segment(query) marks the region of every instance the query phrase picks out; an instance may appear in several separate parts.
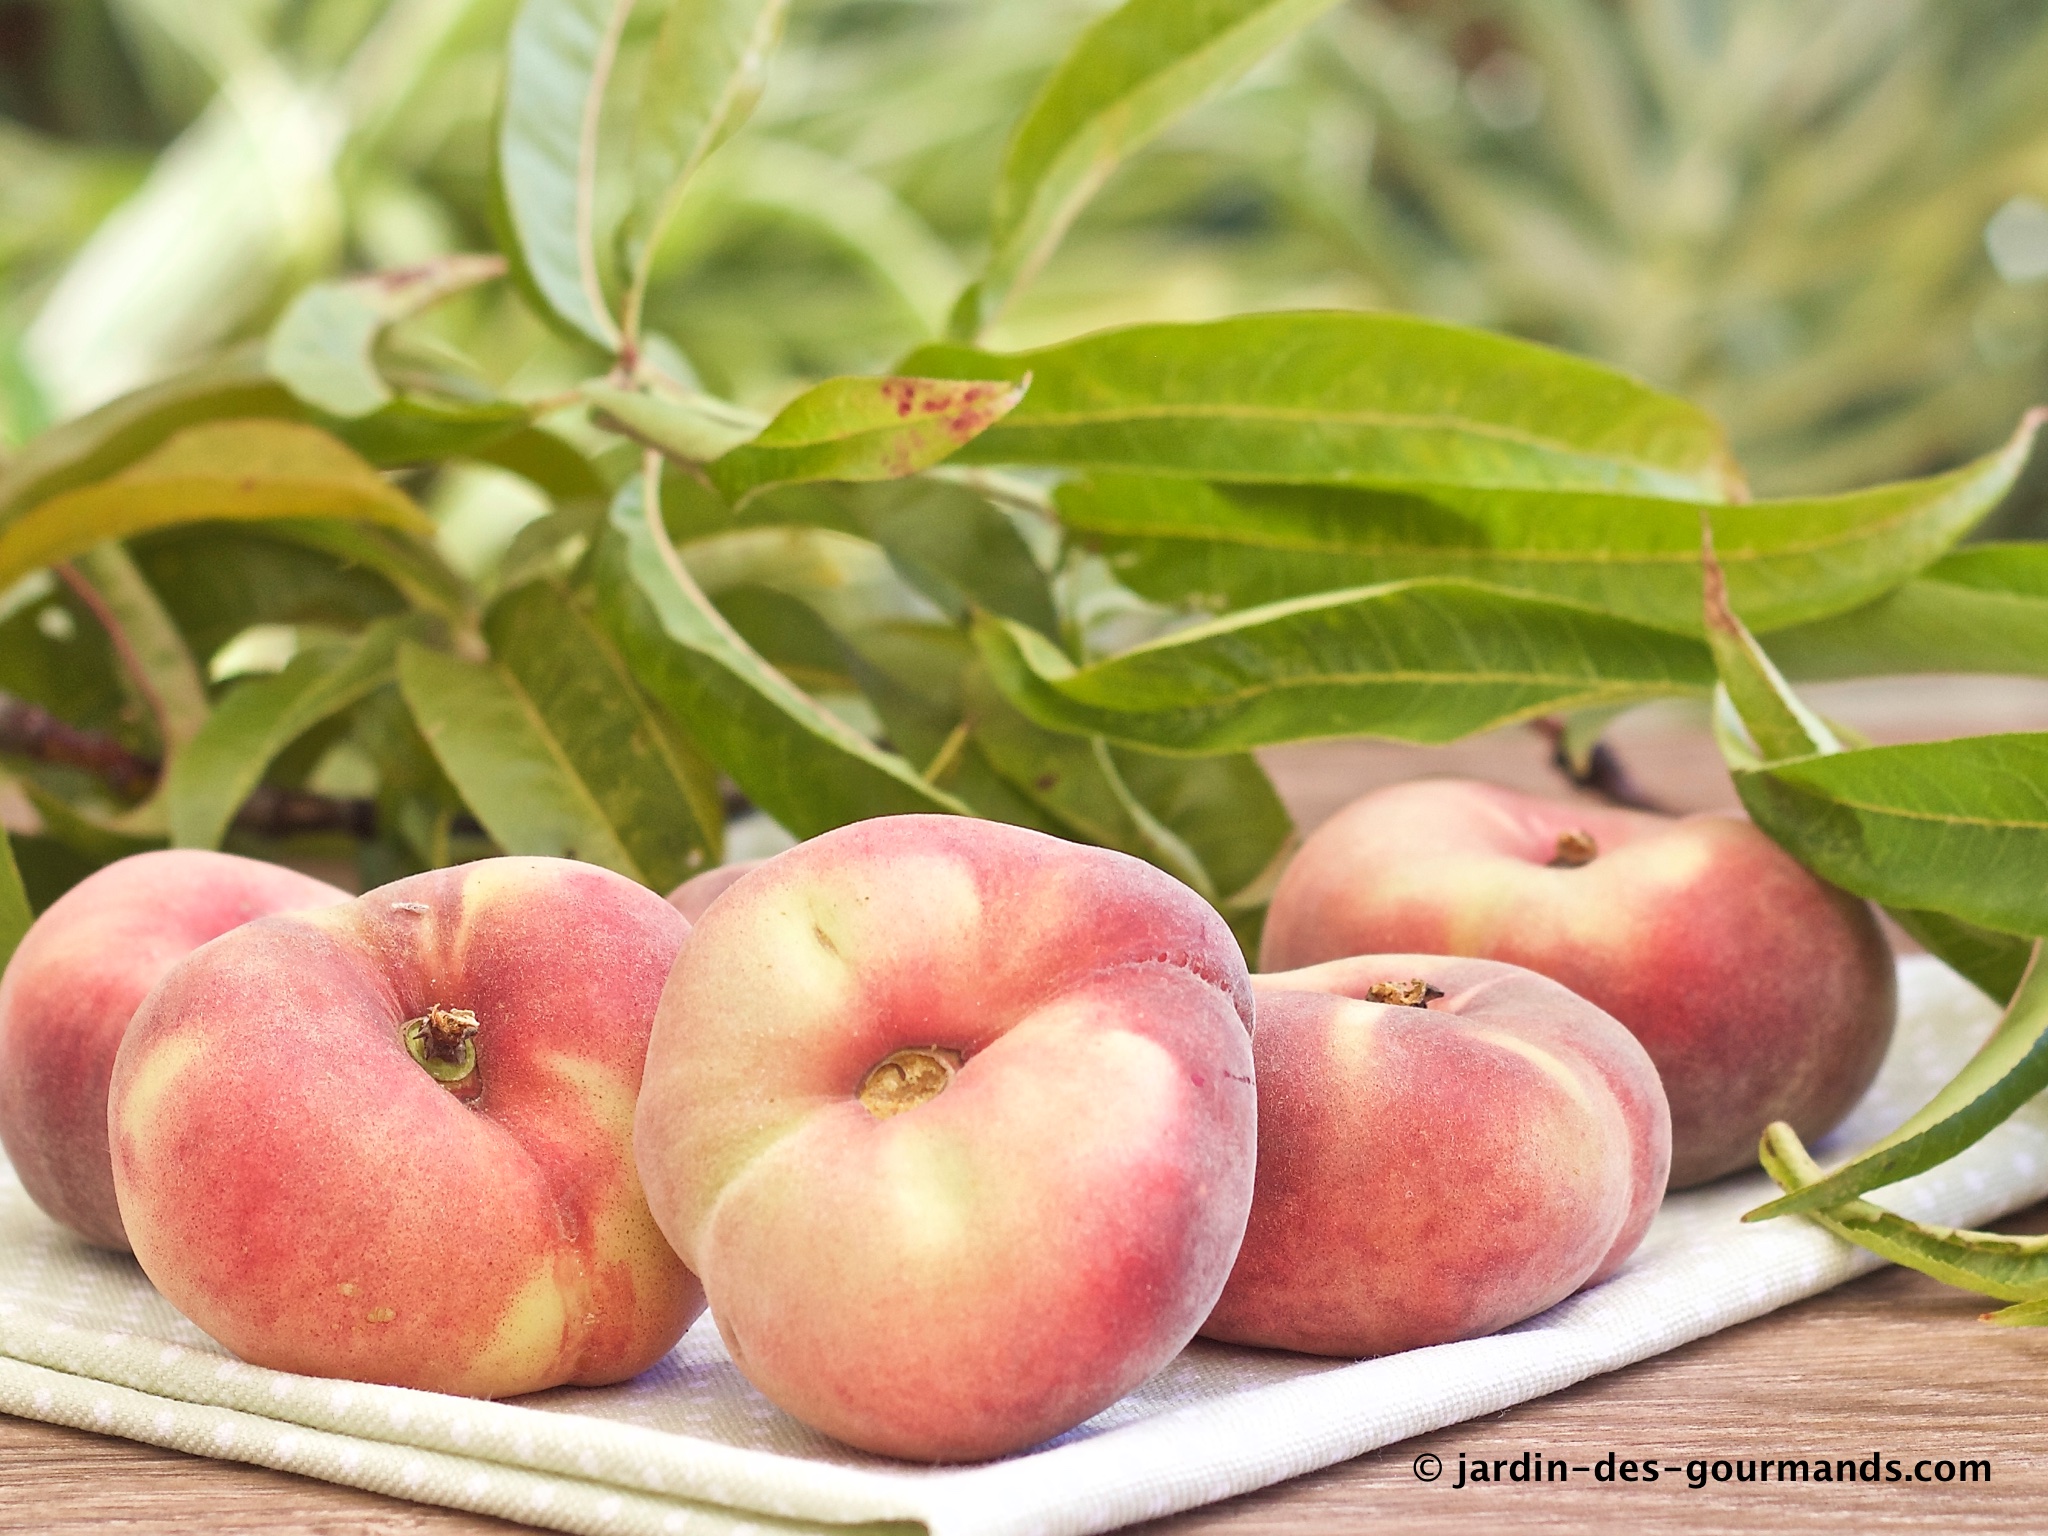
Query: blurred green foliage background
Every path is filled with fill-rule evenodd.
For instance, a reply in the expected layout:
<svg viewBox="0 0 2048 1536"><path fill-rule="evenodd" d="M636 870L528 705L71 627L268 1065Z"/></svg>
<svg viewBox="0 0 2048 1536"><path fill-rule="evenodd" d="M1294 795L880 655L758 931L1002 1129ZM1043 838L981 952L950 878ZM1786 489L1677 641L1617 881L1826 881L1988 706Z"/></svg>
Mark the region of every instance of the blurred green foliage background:
<svg viewBox="0 0 2048 1536"><path fill-rule="evenodd" d="M1320 304L1401 308L1509 330L1609 360L1701 402L1727 422L1759 492L1830 490L1946 467L1997 442L2048 382L2048 9L2034 0L1355 0L1116 173L1043 277L991 338L997 346L1031 345L1113 322ZM13 442L229 339L259 333L298 284L327 271L386 267L491 244L490 130L509 0L0 0L0 438ZM820 375L876 369L938 328L983 235L984 195L1009 125L1100 0L803 0L754 129L708 175L663 250L651 315L711 390L768 408ZM502 288L440 310L405 341L516 393L539 394L588 372L591 359L546 331ZM2012 502L1992 532L2048 532L2048 486Z"/></svg>

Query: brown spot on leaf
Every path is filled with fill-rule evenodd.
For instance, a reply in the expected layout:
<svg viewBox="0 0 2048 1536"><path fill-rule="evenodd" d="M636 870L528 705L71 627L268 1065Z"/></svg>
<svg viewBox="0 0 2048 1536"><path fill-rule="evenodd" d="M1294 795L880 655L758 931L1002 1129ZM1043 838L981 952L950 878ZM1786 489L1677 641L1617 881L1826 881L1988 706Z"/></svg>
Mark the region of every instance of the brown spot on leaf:
<svg viewBox="0 0 2048 1536"><path fill-rule="evenodd" d="M892 378L882 381L881 392L885 400L894 406L899 417L906 418L912 414L917 402L917 384L914 380L902 378Z"/></svg>

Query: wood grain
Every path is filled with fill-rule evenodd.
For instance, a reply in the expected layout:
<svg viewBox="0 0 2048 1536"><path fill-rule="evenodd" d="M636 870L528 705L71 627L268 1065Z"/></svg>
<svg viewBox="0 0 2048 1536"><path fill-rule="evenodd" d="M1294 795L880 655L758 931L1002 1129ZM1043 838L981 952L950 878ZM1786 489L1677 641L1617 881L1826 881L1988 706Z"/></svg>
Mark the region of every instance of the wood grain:
<svg viewBox="0 0 2048 1536"><path fill-rule="evenodd" d="M1418 1536L1507 1529L1534 1534L1624 1527L1639 1536L1917 1529L1974 1532L2048 1527L2048 1478L2040 1416L2048 1403L2048 1333L1990 1327L1977 1320L1986 1303L1910 1272L1890 1268L1773 1315L1545 1398L1409 1441L1260 1493L1144 1527L1145 1536L1306 1536L1309 1532L1382 1529ZM1525 1449L1589 1466L1608 1452L1681 1464L1696 1459L1899 1457L1908 1478L1920 1457L1989 1459L1989 1484L1715 1484L1693 1490L1683 1472L1665 1471L1655 1484L1602 1483L1573 1472L1566 1483L1453 1487L1458 1457L1514 1458ZM1435 1484L1417 1481L1413 1464L1426 1453L1442 1458L1446 1471ZM2028 1213L2027 1231L2048 1223L2046 1205Z"/></svg>

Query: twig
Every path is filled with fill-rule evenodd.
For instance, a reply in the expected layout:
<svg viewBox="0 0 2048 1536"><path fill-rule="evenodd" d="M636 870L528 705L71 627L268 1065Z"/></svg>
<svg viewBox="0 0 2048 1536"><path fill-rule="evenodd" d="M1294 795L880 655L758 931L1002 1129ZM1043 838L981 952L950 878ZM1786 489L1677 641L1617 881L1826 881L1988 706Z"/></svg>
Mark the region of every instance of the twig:
<svg viewBox="0 0 2048 1536"><path fill-rule="evenodd" d="M1604 740L1595 743L1582 768L1574 762L1568 746L1565 722L1560 717L1550 716L1531 721L1533 728L1550 742L1552 766L1575 787L1591 793L1615 806L1663 814L1673 814L1672 809L1652 797L1637 784L1615 751Z"/></svg>
<svg viewBox="0 0 2048 1536"><path fill-rule="evenodd" d="M101 780L117 797L132 801L143 799L154 787L161 772L160 763L132 752L112 737L74 726L41 707L0 693L0 755L79 770ZM364 839L376 833L376 806L373 800L329 796L267 784L258 786L235 816L235 829L255 836L277 838L320 832L341 832Z"/></svg>
<svg viewBox="0 0 2048 1536"><path fill-rule="evenodd" d="M0 694L0 753L48 764L81 770L103 781L121 798L140 799L154 786L160 770L158 764L135 754L110 737L76 728L41 707Z"/></svg>

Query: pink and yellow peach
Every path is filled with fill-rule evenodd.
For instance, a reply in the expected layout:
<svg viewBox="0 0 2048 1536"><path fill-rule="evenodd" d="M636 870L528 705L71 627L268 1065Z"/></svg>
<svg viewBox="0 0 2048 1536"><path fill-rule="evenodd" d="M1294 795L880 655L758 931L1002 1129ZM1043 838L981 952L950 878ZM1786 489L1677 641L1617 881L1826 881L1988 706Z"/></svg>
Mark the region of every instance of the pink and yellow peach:
<svg viewBox="0 0 2048 1536"><path fill-rule="evenodd" d="M28 1193L44 1211L92 1243L123 1251L129 1246L115 1198L108 1141L108 1088L118 1046L142 1000L171 967L201 945L251 920L286 910L330 905L349 899L339 888L272 864L204 850L167 850L134 855L93 873L54 902L25 935L0 980L0 1141Z"/></svg>
<svg viewBox="0 0 2048 1536"><path fill-rule="evenodd" d="M900 816L846 826L783 854L719 897L689 941L662 999L636 1124L638 1160L660 1226L704 1282L732 1359L767 1396L807 1423L864 1449L926 1461L974 1460L1026 1447L1082 1421L1149 1377L1187 1342L1216 1301L1244 1230L1256 1153L1248 978L1230 930L1192 891L1139 860L1013 827L952 817Z"/></svg>
<svg viewBox="0 0 2048 1536"><path fill-rule="evenodd" d="M1622 1026L1560 985L1516 967L1466 959L1396 955L1361 957L1254 979L1259 1012L1254 1048L1260 1103L1258 1182L1248 1229L1231 1278L1202 1333L1217 1340L1344 1356L1374 1355L1477 1336L1522 1320L1615 1271L1640 1242L1664 1192L1671 1132L1665 1097L1647 1055Z"/></svg>
<svg viewBox="0 0 2048 1536"><path fill-rule="evenodd" d="M1640 1039L1664 1080L1673 1119L1672 1187L1691 1186L1755 1162L1758 1137L1771 1121L1786 1120L1808 1140L1831 1129L1870 1085L1890 1039L1896 1007L1895 966L1869 907L1814 877L1752 824L1722 816L1670 817L1543 800L1478 783L1419 780L1368 794L1314 832L1281 877L1264 931L1265 968L1288 969L1358 954L1404 951L1475 956L1521 965L1558 980L1616 1017Z"/></svg>
<svg viewBox="0 0 2048 1536"><path fill-rule="evenodd" d="M702 1305L702 1292L654 1227L631 1162L631 1121L657 999L689 925L657 895L601 868L562 860L506 857L404 879L344 905L252 923L212 943L173 970L143 1005L122 1044L112 1082L113 1179L136 1255L151 1280L183 1313L246 1360L278 1369L489 1397L630 1378L667 1352Z"/></svg>

